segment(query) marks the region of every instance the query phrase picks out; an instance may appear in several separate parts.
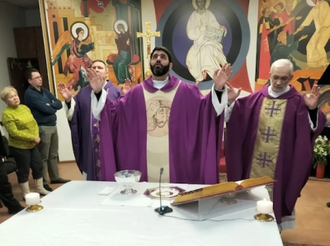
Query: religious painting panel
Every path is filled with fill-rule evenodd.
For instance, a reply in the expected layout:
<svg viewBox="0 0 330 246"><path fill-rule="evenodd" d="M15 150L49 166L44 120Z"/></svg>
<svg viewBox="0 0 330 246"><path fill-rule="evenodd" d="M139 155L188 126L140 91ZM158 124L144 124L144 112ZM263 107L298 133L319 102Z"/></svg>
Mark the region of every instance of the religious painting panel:
<svg viewBox="0 0 330 246"><path fill-rule="evenodd" d="M234 87L239 87L248 92L252 92L247 72L246 59L250 43L250 29L247 17L249 2L248 0L226 0L222 1L216 0L153 0L157 25L157 31L160 31L161 37L156 39L155 44L167 47L172 54L173 66L171 73L178 77L183 81L197 85L202 90L208 91L213 85L212 79L215 70L220 68L223 64L227 62L232 64L233 72L231 82Z"/></svg>
<svg viewBox="0 0 330 246"><path fill-rule="evenodd" d="M256 65L255 86L256 90L261 88L268 82L270 66L275 60L284 58L292 61L294 70L293 77L291 84L299 91L303 93L309 92L314 84L318 82L327 67L329 63L330 51L330 15L329 0L259 0L259 13L257 30L258 34Z"/></svg>
<svg viewBox="0 0 330 246"><path fill-rule="evenodd" d="M330 127L330 85L325 85L321 87L320 92L321 90L321 95L319 99L319 108L325 115L327 119L326 126L329 127Z"/></svg>
<svg viewBox="0 0 330 246"><path fill-rule="evenodd" d="M86 70L90 67L93 60L101 60L106 63L108 71L108 79L116 86L123 86L125 78L130 78L135 86L143 80L141 56L143 58L142 41L136 37L136 32L141 30L141 0L76 0L46 0L42 3L45 18L44 22L47 29L51 67L54 78L54 85L56 89L58 82L63 82L68 86L72 86L75 94L82 88L88 85Z"/></svg>

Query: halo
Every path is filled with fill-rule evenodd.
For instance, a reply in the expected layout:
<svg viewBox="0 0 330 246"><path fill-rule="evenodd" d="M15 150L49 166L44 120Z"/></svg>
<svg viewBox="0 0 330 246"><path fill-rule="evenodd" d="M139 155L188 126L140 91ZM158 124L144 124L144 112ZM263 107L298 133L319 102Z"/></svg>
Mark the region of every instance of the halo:
<svg viewBox="0 0 330 246"><path fill-rule="evenodd" d="M210 0L206 0L205 3L205 9L209 9L208 8L210 4ZM196 0L192 0L192 4L195 9L197 10L198 8L196 2Z"/></svg>
<svg viewBox="0 0 330 246"><path fill-rule="evenodd" d="M124 27L125 32L129 31L128 30L128 26L127 23L123 20L117 20L114 24L114 29L117 34L120 34L120 31L118 29L118 24L122 24Z"/></svg>
<svg viewBox="0 0 330 246"><path fill-rule="evenodd" d="M82 40L83 41L84 41L88 38L89 34L89 29L87 25L83 22L79 22L81 21L77 22L74 22L71 26L71 34L73 38L77 38L77 36L76 32L77 28L82 28L84 32L84 34Z"/></svg>
<svg viewBox="0 0 330 246"><path fill-rule="evenodd" d="M310 5L308 6L314 7L316 4L311 0L306 0L307 5Z"/></svg>

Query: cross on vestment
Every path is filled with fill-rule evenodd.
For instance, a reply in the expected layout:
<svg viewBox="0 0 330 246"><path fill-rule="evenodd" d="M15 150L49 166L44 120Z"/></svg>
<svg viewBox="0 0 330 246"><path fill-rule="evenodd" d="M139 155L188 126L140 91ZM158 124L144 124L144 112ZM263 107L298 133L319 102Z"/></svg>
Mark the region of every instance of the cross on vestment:
<svg viewBox="0 0 330 246"><path fill-rule="evenodd" d="M275 105L276 107L276 102L274 101L272 101L272 105L268 104L268 107L265 108L266 112L267 110L267 115L268 113L270 117L273 117L273 115L277 115L279 113L276 111L281 111L281 109L277 107L276 109Z"/></svg>
<svg viewBox="0 0 330 246"><path fill-rule="evenodd" d="M145 23L146 27L146 31L145 33L137 32L137 38L144 37L147 39L147 60L148 62L150 57L151 51L151 37L160 37L160 32L151 32L150 27L150 22L147 22ZM149 61L148 64L147 62L148 66L145 76L145 77L149 77L151 74L151 72L149 66Z"/></svg>
<svg viewBox="0 0 330 246"><path fill-rule="evenodd" d="M265 167L266 165L268 166L273 163L272 158L271 160L271 156L270 156L266 153L259 153L258 157L256 159L261 167Z"/></svg>
<svg viewBox="0 0 330 246"><path fill-rule="evenodd" d="M261 137L263 141L264 140L267 143L272 141L274 136L275 138L277 135L274 129L271 129L271 127L267 127L267 131L265 128L261 133Z"/></svg>

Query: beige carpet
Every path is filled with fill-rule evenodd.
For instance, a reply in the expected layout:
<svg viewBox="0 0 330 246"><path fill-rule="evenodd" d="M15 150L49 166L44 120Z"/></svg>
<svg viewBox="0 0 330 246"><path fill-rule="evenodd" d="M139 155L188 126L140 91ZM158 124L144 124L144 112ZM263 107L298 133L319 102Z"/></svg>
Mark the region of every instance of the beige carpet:
<svg viewBox="0 0 330 246"><path fill-rule="evenodd" d="M287 243L283 243L283 246L324 246L326 245L321 245L307 244L297 244Z"/></svg>

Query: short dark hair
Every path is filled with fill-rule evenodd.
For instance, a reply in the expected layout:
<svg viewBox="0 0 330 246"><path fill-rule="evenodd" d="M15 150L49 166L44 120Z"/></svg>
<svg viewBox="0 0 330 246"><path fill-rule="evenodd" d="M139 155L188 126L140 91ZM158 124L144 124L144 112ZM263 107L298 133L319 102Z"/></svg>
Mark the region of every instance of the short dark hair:
<svg viewBox="0 0 330 246"><path fill-rule="evenodd" d="M102 60L101 59L97 59L92 61L92 65L97 62L100 62L104 64L105 68L107 67L106 63Z"/></svg>
<svg viewBox="0 0 330 246"><path fill-rule="evenodd" d="M125 29L125 26L123 24L119 23L117 26L118 29L121 28Z"/></svg>
<svg viewBox="0 0 330 246"><path fill-rule="evenodd" d="M162 46L156 46L153 50L150 56L150 61L155 51L164 51L167 55L170 63L171 61L172 63L172 59L171 54L167 48Z"/></svg>
<svg viewBox="0 0 330 246"><path fill-rule="evenodd" d="M76 30L76 34L78 35L81 31L84 31L84 29L80 27L79 26Z"/></svg>
<svg viewBox="0 0 330 246"><path fill-rule="evenodd" d="M28 68L27 71L26 69L24 74L26 79L27 80L32 79L32 73L34 72L38 72L39 74L39 71L37 69L33 68Z"/></svg>

